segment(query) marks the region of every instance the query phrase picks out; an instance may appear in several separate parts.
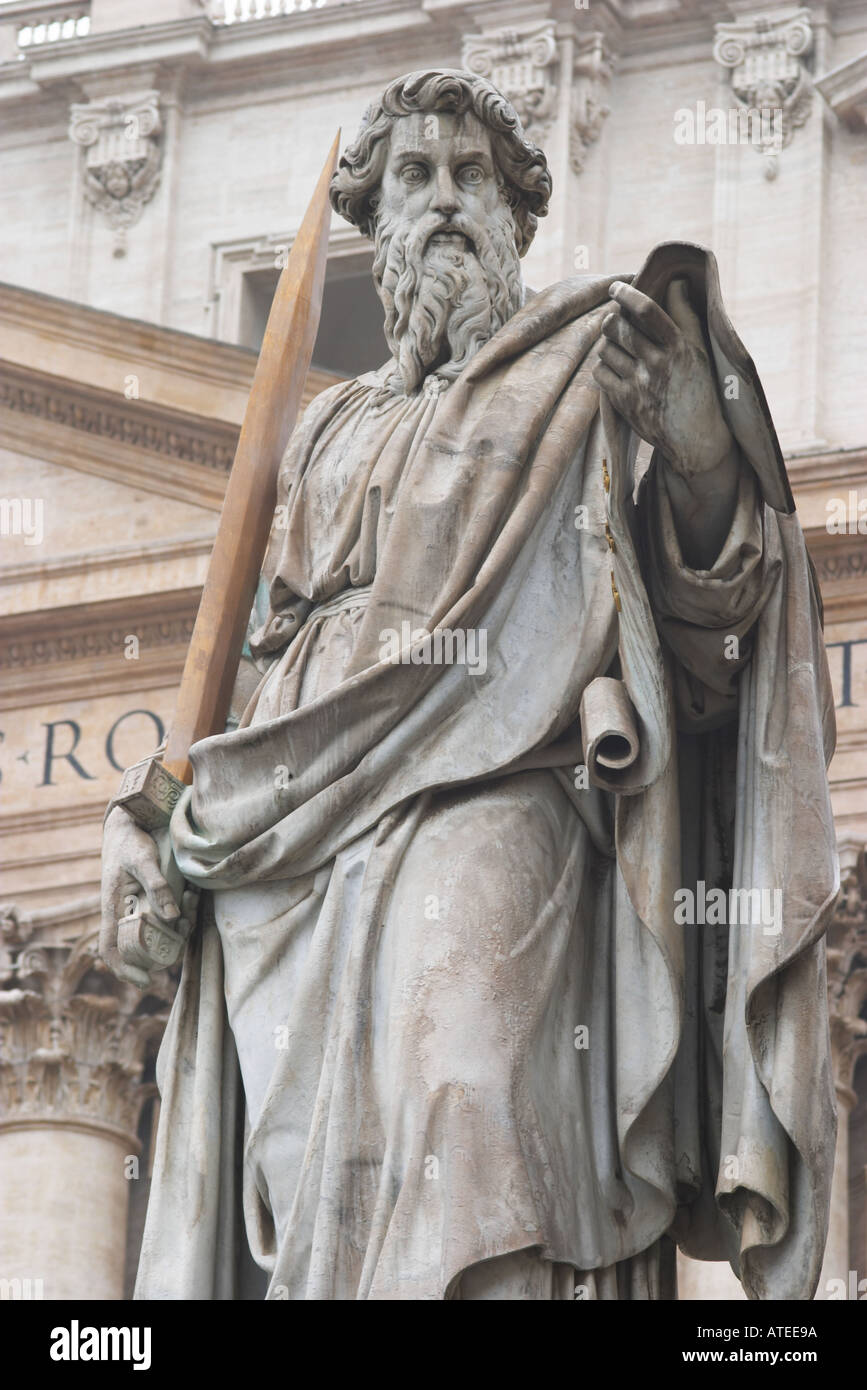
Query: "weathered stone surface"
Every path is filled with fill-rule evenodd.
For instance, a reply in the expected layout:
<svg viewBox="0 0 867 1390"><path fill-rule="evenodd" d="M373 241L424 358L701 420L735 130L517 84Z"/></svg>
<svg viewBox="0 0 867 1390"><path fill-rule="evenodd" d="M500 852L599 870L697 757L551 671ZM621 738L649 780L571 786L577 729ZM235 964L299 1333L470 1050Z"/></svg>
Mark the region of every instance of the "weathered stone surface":
<svg viewBox="0 0 867 1390"><path fill-rule="evenodd" d="M237 1196L227 1187L238 1098L224 1066L225 1039L237 1051L245 1105L246 1239L274 1298L494 1298L671 1297L675 1238L692 1257L731 1260L752 1298L812 1298L820 1275L834 1156L834 1102L824 997L824 936L836 893L836 857L826 771L835 733L815 590L773 426L755 370L724 313L714 260L696 246L659 247L629 284L613 275L569 279L525 300L520 268L551 194L546 162L500 94L481 76L433 69L390 82L331 181L334 208L375 239L374 274L391 361L318 397L297 430L281 470L268 614L249 644L265 675L236 729L193 746L193 782L171 816L173 859L188 883L213 895L186 947L181 985L157 1072L163 1104L137 1297L238 1297L216 1242ZM170 929L177 917L154 842L119 809L105 822L103 955L119 971L132 961L117 930L130 877ZM636 501L631 459L639 437L656 450ZM629 742L629 758L599 758L594 727ZM589 782L575 765L580 702ZM186 1194L206 1175L194 1216Z"/></svg>
<svg viewBox="0 0 867 1390"><path fill-rule="evenodd" d="M440 7L420 24L417 6L330 6L219 32L196 0L160 0L159 75L138 5L93 0L93 40L17 49L14 27L0 15L0 100L13 117L0 123L1 194L13 209L0 223L4 279L23 287L0 295L0 355L27 373L33 401L49 400L48 415L4 410L4 439L11 444L0 492L14 499L45 464L40 487L62 520L40 551L5 533L0 546L5 611L0 656L0 822L6 895L29 905L61 904L97 887L103 806L120 776L106 757L106 736L121 716L114 747L120 762L131 762L157 742L147 709L168 720L222 485L191 460L232 444L252 367L251 354L179 337L159 325L255 345L263 301L251 277L273 277L337 121L346 129L394 71L428 62L457 63L467 36L550 22L546 5L507 14L502 4ZM726 303L759 367L784 445L801 518L822 584L839 738L831 773L835 819L841 838L867 843L865 721L867 682L863 533L833 534L825 530L829 504L853 492L864 500L863 353L852 324L865 320L864 277L853 273L867 238L861 117L867 27L857 13L832 6L806 62L816 87L808 117L785 151L771 185L753 148L675 145L675 112L730 104L730 74L713 61L715 15L671 5L664 27L637 12L597 38L598 13L557 18L557 56L544 72L560 103L546 141L557 196L526 263L529 283L538 287L573 272L634 269L654 240L678 235L710 244L720 260ZM111 228L87 217L85 190L75 184L81 152L68 137L70 104L158 87L165 122L163 182L128 238L126 258L113 258ZM140 375L143 408L135 430L154 429L153 405L197 416L197 454L187 455L188 417L172 451L142 449L121 431L71 427L62 412L77 395L83 420L127 419L136 405L122 396L128 374ZM332 270L369 273L370 251L354 229L334 227ZM610 107L574 171L572 122L591 120L598 107ZM81 728L77 754L91 781L60 755L43 777L48 738L58 754L74 745L70 718ZM138 661L123 656L128 634L142 638ZM164 439L178 422L157 418ZM81 300L109 312L87 313Z"/></svg>

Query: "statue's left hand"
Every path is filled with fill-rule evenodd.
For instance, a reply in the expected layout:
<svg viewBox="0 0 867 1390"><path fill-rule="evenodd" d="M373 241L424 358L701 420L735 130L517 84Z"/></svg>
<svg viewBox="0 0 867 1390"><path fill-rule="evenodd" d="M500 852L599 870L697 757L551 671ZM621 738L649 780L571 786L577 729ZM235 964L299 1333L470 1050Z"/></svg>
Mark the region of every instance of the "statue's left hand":
<svg viewBox="0 0 867 1390"><path fill-rule="evenodd" d="M735 445L722 413L715 378L707 353L701 324L688 299L686 281L678 278L669 284L665 310L643 293L620 281L613 282L609 292L614 302L612 313L603 321L600 360L593 371L594 378L615 408L641 437L661 451L671 467L687 481L699 475L707 475L731 458Z"/></svg>

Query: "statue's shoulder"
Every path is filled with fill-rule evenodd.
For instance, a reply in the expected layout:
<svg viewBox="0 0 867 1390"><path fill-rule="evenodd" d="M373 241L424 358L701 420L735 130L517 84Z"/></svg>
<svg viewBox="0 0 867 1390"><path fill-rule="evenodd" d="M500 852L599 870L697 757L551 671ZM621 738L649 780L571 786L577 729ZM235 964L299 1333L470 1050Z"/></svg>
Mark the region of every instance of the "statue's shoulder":
<svg viewBox="0 0 867 1390"><path fill-rule="evenodd" d="M395 371L395 363L392 359L379 369L355 377L336 381L319 392L308 402L298 420L287 450L287 455L295 456L310 449L322 432L339 423L344 415L349 423L356 418L359 408L363 409L366 403L376 397L388 396L392 394L388 384Z"/></svg>
<svg viewBox="0 0 867 1390"><path fill-rule="evenodd" d="M378 392L386 388L396 369L396 364L392 358L379 368L360 374L355 377L338 380L325 388L312 398L305 409L304 418L317 417L371 392Z"/></svg>

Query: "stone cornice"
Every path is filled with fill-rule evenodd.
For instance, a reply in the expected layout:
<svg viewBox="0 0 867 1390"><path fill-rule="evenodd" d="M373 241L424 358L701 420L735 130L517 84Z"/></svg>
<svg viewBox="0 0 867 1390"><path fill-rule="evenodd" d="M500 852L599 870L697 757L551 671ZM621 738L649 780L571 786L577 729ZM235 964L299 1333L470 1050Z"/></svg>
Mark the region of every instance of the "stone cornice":
<svg viewBox="0 0 867 1390"><path fill-rule="evenodd" d="M89 855L96 858L100 855L101 831L104 819L106 802L102 799L95 799L89 802L79 801L69 805L41 810L19 810L0 814L0 835L19 837L24 834L36 836L62 828L90 824L94 825L93 848L83 853L79 850L72 852L69 857L80 860ZM14 862L17 869L25 861L17 854ZM52 863L57 856L55 852L46 857Z"/></svg>
<svg viewBox="0 0 867 1390"><path fill-rule="evenodd" d="M0 66L0 91L4 84L4 78L11 78L20 89L25 78L35 91L43 86L105 71L116 72L121 69L133 72L142 66L183 61L187 63L206 61L213 36L213 27L205 14L194 17L125 29L99 32L26 50L22 60ZM0 24L5 17L0 10Z"/></svg>
<svg viewBox="0 0 867 1390"><path fill-rule="evenodd" d="M187 463L170 455L160 454L119 439L61 425L49 416L4 409L0 399L0 412L4 446L26 456L94 475L168 499L195 504L210 512L217 512L221 508L228 473L203 465ZM116 418L116 401L112 399L112 418ZM84 402L87 393L81 391L78 402ZM49 404L54 398L53 389L48 398Z"/></svg>
<svg viewBox="0 0 867 1390"><path fill-rule="evenodd" d="M329 0L323 7L227 25L215 24L204 14L111 31L102 31L25 50L22 60L0 64L0 102L35 95L54 85L125 72L132 78L144 68L183 69L200 83L235 69L246 74L301 73L314 62L330 67L366 53L404 46L408 53L417 51L419 30L429 29L453 45L462 34L498 21L497 15L508 7L485 0ZM712 37L714 22L720 19L719 0L594 0L592 26L622 35L622 54ZM543 8L558 24L592 18L564 0L553 0L549 5L521 7L525 19ZM827 9L844 12L847 6L839 0ZM5 17L0 9L0 27Z"/></svg>
<svg viewBox="0 0 867 1390"><path fill-rule="evenodd" d="M225 475L230 471L239 432L237 427L164 407L156 407L143 400L126 399L123 394L89 388L75 381L4 364L0 378L0 408L27 418L43 419L75 431L103 437L172 459L199 465Z"/></svg>
<svg viewBox="0 0 867 1390"><path fill-rule="evenodd" d="M814 563L822 594L825 624L863 620L865 582L867 578L867 537L829 535L824 529L812 528L805 532L808 549Z"/></svg>
<svg viewBox="0 0 867 1390"><path fill-rule="evenodd" d="M433 21L429 5L406 0L344 0L344 4L330 0L323 8L284 16L261 19L251 23L215 27L209 54L210 65L217 67L251 61L273 63L275 57L282 66L296 58L309 62L312 51L318 50L331 61L343 54L354 54L357 62L358 51L379 46L384 39L408 36L418 29L430 29Z"/></svg>
<svg viewBox="0 0 867 1390"><path fill-rule="evenodd" d="M39 666L102 654L106 649L106 634L131 622L135 623L137 632L153 624L152 639L161 645L178 639L168 625L195 615L201 591L198 587L174 591L128 596L110 601L69 606L40 612L40 628L38 636L33 634L33 615L28 613L5 617L0 635L0 671L20 666ZM118 655L122 654L122 638L117 648Z"/></svg>
<svg viewBox="0 0 867 1390"><path fill-rule="evenodd" d="M314 52L333 59L341 54L357 58L360 48L375 47L390 36L399 37L432 22L423 5L405 0L346 0L343 4L332 1L325 7L228 26L213 25L205 14L126 29L96 33L27 50L23 60L0 65L0 102L13 94L16 100L55 84L127 70L131 75L143 67L184 68L193 73L206 67L217 71L233 66L258 65L264 70L308 65ZM364 9L364 30L359 32L359 10ZM0 25L5 19L0 8Z"/></svg>
<svg viewBox="0 0 867 1390"><path fill-rule="evenodd" d="M239 433L236 425L152 404L144 400L127 400L122 393L91 388L79 382L4 363L0 369L0 411L4 444L27 455L97 475L168 498L195 504L212 511L220 508ZM303 405L338 378L325 373L310 372L304 387Z"/></svg>
<svg viewBox="0 0 867 1390"><path fill-rule="evenodd" d="M33 622L37 615L41 624L49 610L39 607L25 606L21 599L21 589L26 584L43 584L47 581L79 576L86 579L100 570L114 570L145 566L155 573L161 564L172 567L180 560L206 559L214 545L213 531L202 535L183 535L167 541L145 541L80 551L69 555L61 555L53 560L32 560L19 564L8 564L0 570L0 587L14 587L15 593L11 599L0 598L0 612L4 627L14 616ZM128 603L135 604L135 595L130 595ZM149 584L149 595L155 592Z"/></svg>
<svg viewBox="0 0 867 1390"><path fill-rule="evenodd" d="M851 580L858 580L863 600L863 582L867 575L867 539L860 549L845 549L828 553L817 553L816 544L810 547L820 581L823 585Z"/></svg>
<svg viewBox="0 0 867 1390"><path fill-rule="evenodd" d="M193 557L209 556L213 546L213 533L175 537L168 541L149 541L97 548L45 560L41 559L3 567L0 571L0 585L20 585L29 581L63 578L78 574L92 574L95 570L134 566L144 563L151 566ZM33 622L33 612L16 610ZM45 609L39 609L40 621L45 621ZM4 628L10 619L10 615L4 615Z"/></svg>
<svg viewBox="0 0 867 1390"><path fill-rule="evenodd" d="M0 631L0 708L19 708L34 701L37 688L40 701L61 701L171 687L179 681L200 598L200 588L125 597L112 601L71 606L39 613L36 625L32 613L4 617ZM133 661L124 659L125 638L133 632L139 641L139 657Z"/></svg>
<svg viewBox="0 0 867 1390"><path fill-rule="evenodd" d="M35 669L0 674L0 710L25 708L37 701L61 705L66 702L124 694L134 696L152 690L176 689L180 681L189 644L185 641L172 647L165 647L156 652L148 651L135 663L105 657L51 668L38 674L38 686L34 684Z"/></svg>
<svg viewBox="0 0 867 1390"><path fill-rule="evenodd" d="M863 480L867 467L867 447L860 447L791 454L786 456L786 467L794 490L816 485L853 485Z"/></svg>
<svg viewBox="0 0 867 1390"><path fill-rule="evenodd" d="M833 69L816 82L816 86L832 111L853 130L863 130L867 125L867 50L854 59Z"/></svg>
<svg viewBox="0 0 867 1390"><path fill-rule="evenodd" d="M121 316L22 287L0 283L0 359L20 367L45 372L45 344L51 344L53 376L66 377L81 386L111 391L123 401L125 381L130 374L138 376L141 402L206 418L210 423L240 426L257 359L255 351Z"/></svg>
<svg viewBox="0 0 867 1390"><path fill-rule="evenodd" d="M816 568L823 595L826 624L860 620L863 615L864 584L867 577L867 536L830 534L823 525L805 525L805 538ZM799 509L808 510L815 518L817 497L820 504L820 515L825 516L821 503L834 495L845 497L850 489L862 487L867 465L867 448L854 448L820 452L813 451L787 457L786 465Z"/></svg>

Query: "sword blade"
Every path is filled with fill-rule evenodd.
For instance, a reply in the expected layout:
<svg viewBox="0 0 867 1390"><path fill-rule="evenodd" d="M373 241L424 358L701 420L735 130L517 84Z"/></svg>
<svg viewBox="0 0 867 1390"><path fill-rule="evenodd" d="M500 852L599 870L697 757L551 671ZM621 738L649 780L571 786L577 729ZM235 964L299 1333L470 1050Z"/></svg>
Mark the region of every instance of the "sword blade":
<svg viewBox="0 0 867 1390"><path fill-rule="evenodd" d="M338 131L276 289L228 483L203 592L185 664L162 767L185 784L193 780L188 754L192 744L208 735L223 733L248 621L269 536L275 506L278 469L297 416L318 328L324 287L330 217L329 184L336 162L340 136Z"/></svg>

